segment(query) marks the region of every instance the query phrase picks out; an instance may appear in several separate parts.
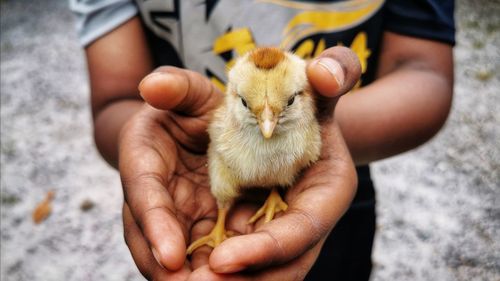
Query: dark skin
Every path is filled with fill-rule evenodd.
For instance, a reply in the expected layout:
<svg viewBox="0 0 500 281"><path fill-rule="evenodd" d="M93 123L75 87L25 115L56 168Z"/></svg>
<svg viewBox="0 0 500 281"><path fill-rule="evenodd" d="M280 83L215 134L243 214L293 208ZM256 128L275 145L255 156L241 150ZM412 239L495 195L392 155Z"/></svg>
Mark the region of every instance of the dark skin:
<svg viewBox="0 0 500 281"><path fill-rule="evenodd" d="M159 280L302 280L314 263L328 234L349 206L356 189L356 177L354 163L361 164L392 156L422 144L436 133L446 120L451 104L453 75L451 47L441 43L408 37L386 32L384 36L378 71L378 80L352 94L337 98L352 88L359 76L359 66L354 54L345 48L331 48L324 51L318 59L333 59L342 65L346 71L332 73L314 61L309 64L307 74L322 103L321 115L324 143L320 160L302 174L295 185L288 190L286 197L289 207L287 213L265 225L257 224L256 228L250 227L245 223L259 205L251 203L237 204L228 217L228 228L241 235L227 240L213 251L207 247L202 247L193 254L190 260L185 259L186 244L211 231L216 215L215 202L209 191L204 152L208 141L206 130L210 110L219 104L223 94L217 91L205 77L190 71L170 67L153 70L152 60L139 20L134 18L86 48L90 76L96 145L103 156L111 165L119 168L125 196L123 211L125 238L137 266L147 279ZM147 104L140 97L137 88L140 82L140 94ZM312 229L307 234L302 229Z"/></svg>

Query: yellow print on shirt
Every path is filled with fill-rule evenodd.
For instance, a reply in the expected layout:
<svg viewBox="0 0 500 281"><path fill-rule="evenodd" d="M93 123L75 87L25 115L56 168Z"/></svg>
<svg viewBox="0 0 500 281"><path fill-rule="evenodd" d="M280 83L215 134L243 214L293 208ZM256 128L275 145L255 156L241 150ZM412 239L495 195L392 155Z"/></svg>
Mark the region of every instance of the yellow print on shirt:
<svg viewBox="0 0 500 281"><path fill-rule="evenodd" d="M293 1L275 0L262 0L258 1L304 10L293 17L288 23L282 32L283 38L280 46L282 49L289 50L298 42L302 41L295 49L295 53L300 57L307 59L311 59L317 56L327 48L324 37L316 42L311 39L305 39L321 33L329 34L346 30L357 26L365 21L380 9L384 2L383 0L358 0L329 4L317 4ZM236 56L240 56L256 47L250 28L239 28L228 32L220 36L214 41L213 51L217 56L229 51L234 51ZM362 69L362 73L366 73L368 61L371 53L367 45L368 41L366 32L361 31L355 35L350 47L357 55L360 61ZM210 77L213 83L224 92L225 87L223 82L218 77ZM317 10L322 6L331 6L335 4L335 10L327 11ZM234 58L226 63L226 68L230 69L234 63ZM354 88L360 87L360 80ZM344 45L344 42L338 42L337 45Z"/></svg>
<svg viewBox="0 0 500 281"><path fill-rule="evenodd" d="M318 33L332 33L347 30L360 24L368 19L381 8L384 2L383 0L373 1L349 1L344 3L326 4L322 5L335 5L336 9L331 11L327 11L317 10L320 4L316 4L316 9L307 10L298 14L292 18L283 31L284 39L282 42L282 48L289 49L294 43ZM305 5L293 1L271 0L266 1L278 3L285 2L288 6L291 3L297 5Z"/></svg>

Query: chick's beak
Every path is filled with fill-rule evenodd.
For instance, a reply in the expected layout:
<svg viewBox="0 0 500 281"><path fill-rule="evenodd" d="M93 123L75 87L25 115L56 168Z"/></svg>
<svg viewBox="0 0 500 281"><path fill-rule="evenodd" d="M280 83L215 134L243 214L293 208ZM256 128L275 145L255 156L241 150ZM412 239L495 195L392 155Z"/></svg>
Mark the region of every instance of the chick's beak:
<svg viewBox="0 0 500 281"><path fill-rule="evenodd" d="M261 132L264 137L264 138L269 139L272 135L274 130L277 123L277 118L270 107L267 102L266 102L263 110L260 115L259 121L259 125Z"/></svg>

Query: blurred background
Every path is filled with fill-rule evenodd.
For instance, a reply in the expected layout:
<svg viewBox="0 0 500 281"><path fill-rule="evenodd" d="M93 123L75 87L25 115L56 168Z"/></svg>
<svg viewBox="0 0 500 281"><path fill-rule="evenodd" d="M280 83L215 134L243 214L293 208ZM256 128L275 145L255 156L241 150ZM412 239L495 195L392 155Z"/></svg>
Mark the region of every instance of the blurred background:
<svg viewBox="0 0 500 281"><path fill-rule="evenodd" d="M118 173L101 160L93 144L89 100L89 92L83 50L79 47L74 29L74 20L65 0L41 0L37 1L1 0L0 58L1 96L1 243L0 280L142 280L123 240L121 217L122 194ZM445 128L425 146L405 154L372 165L377 191L378 226L374 250L374 269L371 280L491 280L500 281L500 110L500 1L471 1L459 0L456 5L457 44L455 48L455 90L454 107ZM54 192L51 215L39 224L33 223L32 212L50 191Z"/></svg>

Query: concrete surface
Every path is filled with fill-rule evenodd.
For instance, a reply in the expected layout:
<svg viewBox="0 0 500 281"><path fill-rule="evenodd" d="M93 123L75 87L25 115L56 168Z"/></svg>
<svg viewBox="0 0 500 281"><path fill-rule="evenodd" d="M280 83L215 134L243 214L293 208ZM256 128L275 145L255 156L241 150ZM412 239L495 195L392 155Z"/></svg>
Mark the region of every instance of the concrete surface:
<svg viewBox="0 0 500 281"><path fill-rule="evenodd" d="M17 1L0 1L1 13L1 73L1 247L0 280L142 280L123 241L120 215L122 196L118 175L99 158L92 141L88 100L88 89L83 55L73 30L73 18L63 0ZM457 45L455 49L456 77L454 108L447 125L441 133L425 146L400 156L374 164L373 168L378 194L378 229L374 251L375 268L371 280L464 280L500 280L500 112L500 74L500 1L468 1L462 0L457 2ZM49 189L56 192L53 214L41 225L33 225L31 212ZM85 211L81 204L90 201L94 206Z"/></svg>

